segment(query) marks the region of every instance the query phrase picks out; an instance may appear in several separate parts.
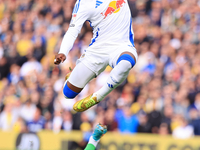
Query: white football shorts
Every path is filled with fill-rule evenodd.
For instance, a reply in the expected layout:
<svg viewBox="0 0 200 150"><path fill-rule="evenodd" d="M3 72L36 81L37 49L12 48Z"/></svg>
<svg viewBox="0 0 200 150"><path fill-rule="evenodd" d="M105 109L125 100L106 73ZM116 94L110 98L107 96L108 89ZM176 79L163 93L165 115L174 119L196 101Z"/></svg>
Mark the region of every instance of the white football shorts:
<svg viewBox="0 0 200 150"><path fill-rule="evenodd" d="M132 45L128 44L122 44L114 46L89 47L87 48L80 58L80 59L77 60L77 64L81 62L85 65L98 76L101 72L103 72L108 65L112 67L113 68L115 67L118 59L120 55L124 52L128 52L132 53L135 57L137 62L138 55L136 49Z"/></svg>

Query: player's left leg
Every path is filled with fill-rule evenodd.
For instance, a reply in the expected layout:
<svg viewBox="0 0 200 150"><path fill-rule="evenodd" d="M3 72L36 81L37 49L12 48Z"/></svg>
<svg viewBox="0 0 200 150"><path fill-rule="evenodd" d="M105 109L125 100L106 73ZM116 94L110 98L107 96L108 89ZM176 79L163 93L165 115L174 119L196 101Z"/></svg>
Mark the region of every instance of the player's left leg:
<svg viewBox="0 0 200 150"><path fill-rule="evenodd" d="M101 137L107 132L107 127L105 125L99 124L95 127L95 129L91 137L90 138L88 143L85 149L83 150L95 150L96 147L99 142Z"/></svg>
<svg viewBox="0 0 200 150"><path fill-rule="evenodd" d="M73 107L75 111L81 112L84 111L93 106L96 104L95 101L99 102L104 99L106 95L107 95L124 81L127 77L131 68L135 65L136 61L136 59L134 55L131 52L127 51L128 52L124 51L126 52L121 53L116 63L116 65L111 72L106 84L99 90L93 94L75 103L74 107ZM84 109L80 109L76 106L80 106L79 105L85 108Z"/></svg>

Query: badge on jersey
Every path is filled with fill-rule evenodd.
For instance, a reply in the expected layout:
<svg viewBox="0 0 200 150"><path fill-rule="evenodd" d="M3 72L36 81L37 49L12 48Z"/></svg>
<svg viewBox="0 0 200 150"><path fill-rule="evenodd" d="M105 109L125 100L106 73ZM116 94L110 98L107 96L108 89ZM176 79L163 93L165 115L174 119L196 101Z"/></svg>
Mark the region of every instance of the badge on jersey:
<svg viewBox="0 0 200 150"><path fill-rule="evenodd" d="M111 14L119 12L121 7L123 7L123 4L126 3L125 0L118 0L116 1L112 1L110 2L108 7L104 13L100 13L104 16L104 20L108 15L112 15Z"/></svg>
<svg viewBox="0 0 200 150"><path fill-rule="evenodd" d="M77 14L72 14L72 18L70 23L70 27L74 27L75 26L74 21L75 23Z"/></svg>

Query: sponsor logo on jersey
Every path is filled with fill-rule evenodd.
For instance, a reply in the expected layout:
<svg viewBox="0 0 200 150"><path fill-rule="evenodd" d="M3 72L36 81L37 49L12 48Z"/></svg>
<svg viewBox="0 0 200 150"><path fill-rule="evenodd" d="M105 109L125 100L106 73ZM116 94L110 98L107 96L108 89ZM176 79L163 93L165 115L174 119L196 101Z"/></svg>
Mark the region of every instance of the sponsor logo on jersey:
<svg viewBox="0 0 200 150"><path fill-rule="evenodd" d="M85 57L85 53L81 55L81 58L84 58Z"/></svg>
<svg viewBox="0 0 200 150"><path fill-rule="evenodd" d="M108 7L104 13L100 13L104 16L104 20L108 15L110 15L114 13L118 13L119 12L121 7L123 7L123 4L126 3L125 0L119 0L115 1L112 1L110 2Z"/></svg>

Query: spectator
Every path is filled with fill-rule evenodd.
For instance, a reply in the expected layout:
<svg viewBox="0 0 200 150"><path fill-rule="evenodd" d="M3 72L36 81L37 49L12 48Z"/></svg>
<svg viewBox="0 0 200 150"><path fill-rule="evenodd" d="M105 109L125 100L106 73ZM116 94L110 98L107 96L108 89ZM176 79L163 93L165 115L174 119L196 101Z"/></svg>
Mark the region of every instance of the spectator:
<svg viewBox="0 0 200 150"><path fill-rule="evenodd" d="M163 123L160 125L159 132L158 131L159 135L163 135L164 136L169 134L169 130L167 129L169 129L167 124L165 123Z"/></svg>
<svg viewBox="0 0 200 150"><path fill-rule="evenodd" d="M121 133L137 133L137 129L139 124L138 118L134 115L132 115L130 108L131 107L125 106L121 109L123 110L118 110L116 113L116 119L118 124L118 128Z"/></svg>
<svg viewBox="0 0 200 150"><path fill-rule="evenodd" d="M160 112L158 111L154 111L156 110L153 111L148 114L149 122L151 125L151 132L154 133L158 133L159 125L160 127L162 117Z"/></svg>
<svg viewBox="0 0 200 150"><path fill-rule="evenodd" d="M43 116L41 116L41 111L37 108L34 115L33 120L27 122L27 127L29 132L37 132L43 129L44 129L45 125L45 120Z"/></svg>
<svg viewBox="0 0 200 150"><path fill-rule="evenodd" d="M73 121L72 123L73 119L72 121L72 116L70 112L68 111L64 111L63 115L64 115L63 119L64 118L62 125L62 129L66 131L71 131L72 129Z"/></svg>
<svg viewBox="0 0 200 150"><path fill-rule="evenodd" d="M54 112L53 124L52 124L53 126L53 130L56 134L57 133L60 131L62 124L63 120L61 116L61 112L57 110L57 111Z"/></svg>
<svg viewBox="0 0 200 150"><path fill-rule="evenodd" d="M172 117L174 113L173 110L174 112L173 107L172 105L166 105L164 108L164 110L162 120L161 122L163 123L161 124L166 123L164 124L168 126L168 130L171 134L171 129L170 124L171 126ZM161 126L160 127L161 129Z"/></svg>
<svg viewBox="0 0 200 150"><path fill-rule="evenodd" d="M10 96L11 99L7 99L4 109L1 113L0 116L0 128L5 131L10 131L12 130L14 125L18 118L18 116L14 111L13 106L14 108L14 102Z"/></svg>
<svg viewBox="0 0 200 150"><path fill-rule="evenodd" d="M194 135L200 135L200 121L198 113L198 110L194 108L192 108L192 110L191 108L189 112L190 118L190 124L194 129Z"/></svg>
<svg viewBox="0 0 200 150"><path fill-rule="evenodd" d="M174 138L185 139L190 138L194 136L194 128L190 125L187 124L187 122L184 117L181 117L181 122L180 126L174 129L172 133L172 134Z"/></svg>
<svg viewBox="0 0 200 150"><path fill-rule="evenodd" d="M142 115L142 112L139 116L139 120L138 133L150 133L151 131L151 125L148 121L148 117L144 112Z"/></svg>
<svg viewBox="0 0 200 150"><path fill-rule="evenodd" d="M40 63L36 61L34 57L31 57L28 62L24 63L22 67L21 68L20 73L22 77L32 74L35 72L41 73L40 72L42 71L42 67Z"/></svg>
<svg viewBox="0 0 200 150"><path fill-rule="evenodd" d="M31 100L28 100L24 103L26 104L23 104L20 110L22 110L20 112L20 116L26 121L28 122L33 120L35 114L37 109L36 107L37 106L33 104L29 101Z"/></svg>
<svg viewBox="0 0 200 150"><path fill-rule="evenodd" d="M108 109L105 114L106 118L105 116L105 122L104 120L105 123L103 124L106 124L108 132L109 131L118 131L118 124L116 120L115 119L115 115L114 117L115 113L115 110L116 112L115 108L112 108L112 107Z"/></svg>
<svg viewBox="0 0 200 150"><path fill-rule="evenodd" d="M131 107L131 110L133 114L139 114L141 112L147 112L147 109L145 104L146 100L146 96L144 95L139 95L138 100L137 98L137 102L133 103Z"/></svg>

